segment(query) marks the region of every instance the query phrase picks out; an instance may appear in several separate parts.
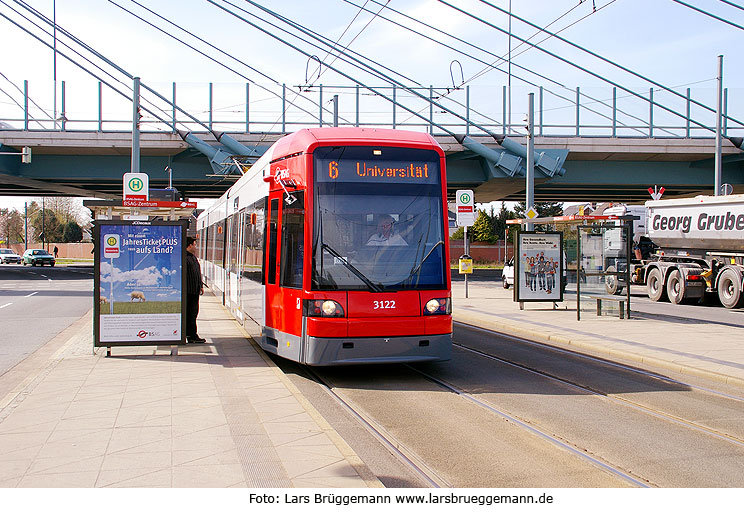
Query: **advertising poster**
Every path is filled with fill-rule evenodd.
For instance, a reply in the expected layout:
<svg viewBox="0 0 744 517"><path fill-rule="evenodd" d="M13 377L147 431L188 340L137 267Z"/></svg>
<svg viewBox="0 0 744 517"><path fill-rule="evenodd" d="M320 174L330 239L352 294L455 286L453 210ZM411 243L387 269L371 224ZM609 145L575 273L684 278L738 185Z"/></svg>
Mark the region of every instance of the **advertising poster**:
<svg viewBox="0 0 744 517"><path fill-rule="evenodd" d="M176 345L185 343L185 298L184 291L186 222L97 221L95 231L95 317L94 332L95 346L134 345Z"/></svg>
<svg viewBox="0 0 744 517"><path fill-rule="evenodd" d="M562 301L561 288L560 284L563 273L562 248L562 233L519 232L517 240L517 254L518 260L515 261L515 288L517 301Z"/></svg>

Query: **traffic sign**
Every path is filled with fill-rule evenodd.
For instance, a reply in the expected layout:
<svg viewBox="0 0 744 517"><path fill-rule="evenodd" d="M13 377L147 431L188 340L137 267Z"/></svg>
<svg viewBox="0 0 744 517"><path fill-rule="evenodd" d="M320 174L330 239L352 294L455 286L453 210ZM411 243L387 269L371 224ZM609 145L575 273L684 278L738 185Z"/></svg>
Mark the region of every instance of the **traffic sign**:
<svg viewBox="0 0 744 517"><path fill-rule="evenodd" d="M123 197L124 201L131 200L147 201L149 198L149 176L145 173L133 173L125 173L123 177Z"/></svg>
<svg viewBox="0 0 744 517"><path fill-rule="evenodd" d="M653 189L649 187L648 190L653 200L659 200L663 194L665 190L664 186L660 188L655 185Z"/></svg>
<svg viewBox="0 0 744 517"><path fill-rule="evenodd" d="M103 240L104 254L104 258L119 258L120 254L120 236L117 234L105 234Z"/></svg>
<svg viewBox="0 0 744 517"><path fill-rule="evenodd" d="M457 226L472 226L475 221L474 195L472 190L458 190L456 193L456 201L457 205L456 222Z"/></svg>
<svg viewBox="0 0 744 517"><path fill-rule="evenodd" d="M537 211L533 207L529 207L525 213L526 218L529 220L535 219L539 215Z"/></svg>

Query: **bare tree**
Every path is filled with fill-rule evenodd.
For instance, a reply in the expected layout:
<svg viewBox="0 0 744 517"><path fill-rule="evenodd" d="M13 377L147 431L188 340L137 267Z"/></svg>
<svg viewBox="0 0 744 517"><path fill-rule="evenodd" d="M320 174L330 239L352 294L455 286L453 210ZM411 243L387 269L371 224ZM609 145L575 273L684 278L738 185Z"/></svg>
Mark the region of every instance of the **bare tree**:
<svg viewBox="0 0 744 517"><path fill-rule="evenodd" d="M19 243L23 241L23 234L24 226L23 217L19 211L15 209L11 210L7 209L0 209L0 241L4 241L5 244Z"/></svg>

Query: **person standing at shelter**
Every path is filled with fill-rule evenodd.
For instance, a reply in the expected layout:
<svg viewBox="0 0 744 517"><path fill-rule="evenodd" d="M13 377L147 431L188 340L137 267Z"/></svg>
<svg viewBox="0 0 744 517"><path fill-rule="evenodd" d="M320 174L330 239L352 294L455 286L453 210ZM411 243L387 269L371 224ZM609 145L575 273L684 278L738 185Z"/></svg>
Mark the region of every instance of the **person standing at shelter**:
<svg viewBox="0 0 744 517"><path fill-rule="evenodd" d="M198 335L196 322L199 310L199 298L203 291L203 285L200 265L195 255L196 247L196 240L192 237L186 237L186 264L187 268L186 283L187 294L186 299L186 335L188 343L205 343L206 339L199 337Z"/></svg>

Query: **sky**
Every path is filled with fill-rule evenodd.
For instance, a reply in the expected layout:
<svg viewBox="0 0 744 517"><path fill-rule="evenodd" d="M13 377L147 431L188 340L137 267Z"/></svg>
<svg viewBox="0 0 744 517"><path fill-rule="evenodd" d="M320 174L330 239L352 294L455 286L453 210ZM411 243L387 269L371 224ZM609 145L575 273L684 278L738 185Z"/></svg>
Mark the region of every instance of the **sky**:
<svg viewBox="0 0 744 517"><path fill-rule="evenodd" d="M370 0L266 1L262 4L402 75L396 78L408 85L434 86L439 91L451 90L442 103L465 102L465 89L453 90L466 80L471 90L471 103L481 121L521 120L526 112L527 94L541 85L565 98L546 93L545 117L554 123L570 123L574 111L570 101L575 86L598 99L611 99L611 87L602 77L628 89L647 92L651 84L553 38L540 43L545 34L532 40L564 61L539 50L519 46L519 38L529 39L538 31L513 18L511 76L507 64L482 74L485 64L508 54L509 38L492 26L508 29L508 16L481 0ZM219 8L261 12L243 0L162 0L146 3L160 15L224 51L224 55L129 0L30 0L26 3L51 18L55 12L57 24L166 97L171 97L173 81L178 84L178 103L197 116L207 116L207 83L214 83L214 111L224 118L238 117L246 80L255 83L250 97L271 121L281 101L268 91L279 92L281 84L286 84L292 100L300 101L299 85L315 85L315 90L305 95L316 101L318 85L323 83L328 100L335 87L340 96L342 117L353 118L352 90L336 88L362 82L377 87L385 83L297 40L292 40L305 54L276 41L270 34L286 37L277 27L264 33ZM744 55L740 52L743 30L706 16L671 0L512 0L512 12L567 39L656 82L682 91L689 87L701 101L714 106L718 55L724 55L724 84L729 90L729 114L744 118ZM31 100L47 113L55 113L55 60L52 48L53 37L23 21L39 41L0 16L0 122L19 117L20 89L28 79ZM97 111L97 81L57 53L56 64L57 111L61 97L61 81L65 81L68 118L95 119ZM685 0L700 8L744 26L744 11L717 0ZM103 108L131 120L131 104L107 89ZM363 6L377 14L383 5L449 33L477 47L446 37L385 8L376 16L359 8ZM401 22L467 53L457 52L394 25L380 16ZM24 12L14 0L0 0L0 13L16 21L22 20L12 9ZM619 101L626 110L641 117L649 110L631 98ZM654 99L683 112L683 101L659 91ZM130 88L131 80L118 71L113 78L101 75L118 88ZM511 113L503 114L502 87L511 81ZM211 60L167 36L176 35L215 58ZM0 206L22 206L22 199L0 199ZM491 4L508 11L510 0L489 0ZM163 27L159 32L122 8ZM70 53L61 43L67 40L58 32L58 51ZM708 124L715 124L711 114L698 114ZM317 59L325 62L319 73L314 70ZM415 116L400 114L398 120L416 120ZM664 121L665 113L656 113L655 122ZM400 93L403 102L414 101Z"/></svg>

